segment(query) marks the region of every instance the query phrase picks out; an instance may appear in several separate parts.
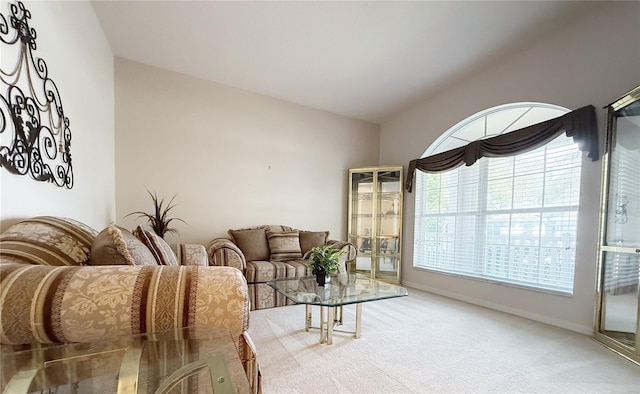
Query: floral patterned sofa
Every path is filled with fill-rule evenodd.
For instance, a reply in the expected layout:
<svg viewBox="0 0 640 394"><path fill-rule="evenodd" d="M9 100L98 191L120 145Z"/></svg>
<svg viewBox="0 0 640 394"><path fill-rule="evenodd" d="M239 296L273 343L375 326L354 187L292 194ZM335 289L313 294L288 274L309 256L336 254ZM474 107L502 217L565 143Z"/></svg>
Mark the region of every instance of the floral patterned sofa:
<svg viewBox="0 0 640 394"><path fill-rule="evenodd" d="M0 235L0 345L4 346L38 343L86 342L105 337L164 331L187 326L222 328L232 333L249 382L254 392L260 392L260 376L254 346L247 332L249 321L249 299L246 281L238 270L227 267L209 267L204 245L175 245L172 250L158 237L139 228L133 233L112 224L100 233L85 225L72 219L42 216L24 220L10 227ZM148 239L144 242L134 235Z"/></svg>
<svg viewBox="0 0 640 394"><path fill-rule="evenodd" d="M356 248L350 243L341 241L329 240L329 231L304 231L281 225L264 225L252 228L233 230L228 230L230 238L216 238L209 243L207 250L210 265L219 266L230 266L238 269L246 276L251 302L251 310L261 309L287 305L293 303L265 284L272 279L310 275L308 260L303 258L312 247L329 244L338 249L343 249L348 252L340 259L339 271L346 271L348 262L353 261L356 257Z"/></svg>

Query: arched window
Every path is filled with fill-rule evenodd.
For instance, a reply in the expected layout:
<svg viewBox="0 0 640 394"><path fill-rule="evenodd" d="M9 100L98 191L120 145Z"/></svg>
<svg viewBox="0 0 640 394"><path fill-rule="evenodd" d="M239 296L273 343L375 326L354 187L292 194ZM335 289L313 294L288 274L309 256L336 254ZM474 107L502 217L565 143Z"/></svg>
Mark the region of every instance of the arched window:
<svg viewBox="0 0 640 394"><path fill-rule="evenodd" d="M572 293L574 273L578 207L580 194L581 153L572 139L563 134L542 147L513 156L494 158L482 158L474 164L439 173L416 172L416 204L414 236L414 267L550 291ZM424 157L459 147L474 141L510 132L563 115L569 111L565 108L543 103L515 103L487 109L466 119L448 130L425 151Z"/></svg>

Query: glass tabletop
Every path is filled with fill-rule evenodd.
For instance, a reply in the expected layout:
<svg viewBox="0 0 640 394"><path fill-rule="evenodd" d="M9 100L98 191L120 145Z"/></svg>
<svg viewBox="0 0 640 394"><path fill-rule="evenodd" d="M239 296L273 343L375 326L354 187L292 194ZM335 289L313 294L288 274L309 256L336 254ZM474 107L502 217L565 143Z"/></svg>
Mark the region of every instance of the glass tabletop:
<svg viewBox="0 0 640 394"><path fill-rule="evenodd" d="M134 335L99 339L93 342L49 345L25 345L13 346L3 345L1 354L2 370L0 377L0 392L23 393L185 393L250 393L251 389L230 331L199 327L192 327L151 334Z"/></svg>
<svg viewBox="0 0 640 394"><path fill-rule="evenodd" d="M339 274L328 277L325 286L318 286L315 276L277 279L266 283L289 299L299 304L304 304L326 306L338 306L398 297L407 296L408 292L405 288L370 278L364 275L353 273Z"/></svg>

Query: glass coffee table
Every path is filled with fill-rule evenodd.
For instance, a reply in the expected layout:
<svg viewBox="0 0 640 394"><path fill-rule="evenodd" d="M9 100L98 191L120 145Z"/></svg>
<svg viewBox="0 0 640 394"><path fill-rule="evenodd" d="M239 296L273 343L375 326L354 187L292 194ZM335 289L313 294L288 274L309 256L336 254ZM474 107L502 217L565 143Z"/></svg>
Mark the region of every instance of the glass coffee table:
<svg viewBox="0 0 640 394"><path fill-rule="evenodd" d="M13 346L3 345L1 355L0 392L5 393L154 393L251 393L251 388L230 331L211 328L195 327L150 334L126 336L97 340L93 342L50 345L25 345Z"/></svg>
<svg viewBox="0 0 640 394"><path fill-rule="evenodd" d="M400 297L409 295L407 290L403 287L376 280L360 274L352 273L339 274L328 277L325 286L318 286L314 276L277 279L266 283L290 300L298 304L305 304L305 331L314 328L320 329L320 343L332 344L332 336L334 331L351 333L355 334L355 338L360 338L361 333L362 303ZM336 325L342 325L342 319L343 305L356 304L356 314L355 331L346 331L335 329ZM314 305L320 306L320 327L315 327L311 327L312 309Z"/></svg>

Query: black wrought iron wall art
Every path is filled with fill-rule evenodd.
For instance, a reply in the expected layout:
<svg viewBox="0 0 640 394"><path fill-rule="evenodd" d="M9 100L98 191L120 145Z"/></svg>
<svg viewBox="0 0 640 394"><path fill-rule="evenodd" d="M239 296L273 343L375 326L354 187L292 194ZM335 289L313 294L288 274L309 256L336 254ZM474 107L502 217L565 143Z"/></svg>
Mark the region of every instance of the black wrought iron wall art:
<svg viewBox="0 0 640 394"><path fill-rule="evenodd" d="M50 182L60 187L72 188L74 183L70 149L71 141L71 132L69 128L69 120L64 114L61 99L57 86L49 76L47 65L43 59L33 56L36 49L36 30L28 25L32 15L22 2L9 4L10 16L6 17L0 12L0 35L3 57L7 54L16 54L15 66L6 70L2 68L8 62L0 64L1 97L0 104L0 166L15 174L24 175L29 174L34 180Z"/></svg>

